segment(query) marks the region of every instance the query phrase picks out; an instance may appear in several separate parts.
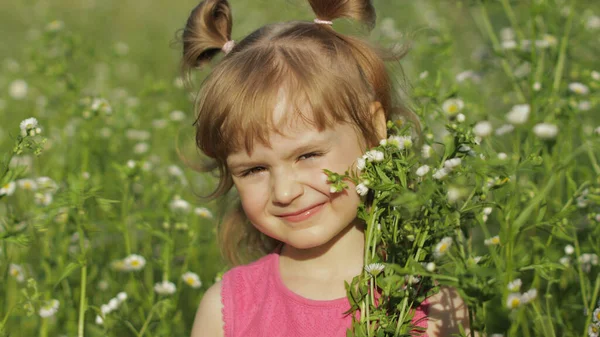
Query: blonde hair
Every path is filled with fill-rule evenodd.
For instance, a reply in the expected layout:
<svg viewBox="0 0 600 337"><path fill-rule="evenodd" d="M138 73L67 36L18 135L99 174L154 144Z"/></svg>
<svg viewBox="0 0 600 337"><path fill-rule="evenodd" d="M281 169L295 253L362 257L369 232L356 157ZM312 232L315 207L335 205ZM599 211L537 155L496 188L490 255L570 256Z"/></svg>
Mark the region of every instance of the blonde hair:
<svg viewBox="0 0 600 337"><path fill-rule="evenodd" d="M225 195L234 185L226 164L229 153L245 149L250 154L256 140L267 146L269 132L279 132L281 126L296 118L321 130L328 128L338 123L350 123L368 144L377 144L379 140L370 106L375 101L380 102L388 120L392 114L409 115L408 110L399 102L394 102L393 86L384 61L392 59L398 60L405 54L386 52L359 38L338 33L330 25L299 21L265 25L242 40L218 63L203 82L197 98L196 145L213 162L202 169L206 171L218 169L219 181L217 188L207 198L217 198ZM205 0L193 9L183 32L183 71L188 75L190 70L208 64L231 38L232 15L228 0ZM279 242L261 233L247 219L238 200L231 211L226 214L219 227L218 236L221 251L226 260L233 265L242 264L270 252ZM331 21L341 18L348 18L360 21L370 28L374 27L376 15L370 0L308 0L317 19ZM272 112L284 93L288 112L275 124Z"/></svg>

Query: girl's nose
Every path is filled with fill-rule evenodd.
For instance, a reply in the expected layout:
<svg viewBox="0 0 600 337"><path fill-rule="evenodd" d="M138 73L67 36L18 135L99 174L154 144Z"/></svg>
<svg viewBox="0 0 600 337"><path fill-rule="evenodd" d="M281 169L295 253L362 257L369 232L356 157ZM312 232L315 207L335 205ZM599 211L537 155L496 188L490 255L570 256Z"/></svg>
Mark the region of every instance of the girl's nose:
<svg viewBox="0 0 600 337"><path fill-rule="evenodd" d="M302 184L298 181L297 177L293 172L287 171L281 171L272 175L272 198L273 202L280 204L290 204L294 200L303 194L303 188Z"/></svg>

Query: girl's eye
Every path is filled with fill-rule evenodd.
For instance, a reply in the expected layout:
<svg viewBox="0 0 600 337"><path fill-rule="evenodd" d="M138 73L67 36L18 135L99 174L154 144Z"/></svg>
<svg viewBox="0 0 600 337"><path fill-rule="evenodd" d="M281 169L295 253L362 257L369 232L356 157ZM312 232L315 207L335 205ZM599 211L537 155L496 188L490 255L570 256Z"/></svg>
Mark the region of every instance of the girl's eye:
<svg viewBox="0 0 600 337"><path fill-rule="evenodd" d="M245 177L250 176L254 174L259 173L265 168L261 167L255 167L253 168L252 168L243 172L242 175L242 177Z"/></svg>
<svg viewBox="0 0 600 337"><path fill-rule="evenodd" d="M317 152L313 152L306 154L302 155L298 158L299 160L308 159L313 157L317 157L322 155L321 153Z"/></svg>

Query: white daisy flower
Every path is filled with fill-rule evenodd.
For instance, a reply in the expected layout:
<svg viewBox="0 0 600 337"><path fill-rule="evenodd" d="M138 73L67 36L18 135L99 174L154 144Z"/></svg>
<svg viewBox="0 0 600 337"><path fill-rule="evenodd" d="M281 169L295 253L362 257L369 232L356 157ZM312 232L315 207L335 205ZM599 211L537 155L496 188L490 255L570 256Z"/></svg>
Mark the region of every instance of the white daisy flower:
<svg viewBox="0 0 600 337"><path fill-rule="evenodd" d="M595 309L592 316L593 317L593 321L596 322L600 322L600 307L599 307Z"/></svg>
<svg viewBox="0 0 600 337"><path fill-rule="evenodd" d="M175 284L166 280L163 281L155 284L154 287L155 292L159 294L160 295L171 295L175 293L176 289L176 288Z"/></svg>
<svg viewBox="0 0 600 337"><path fill-rule="evenodd" d="M458 98L451 98L442 103L442 107L443 111L450 117L453 117L457 115L464 107L464 102L462 99Z"/></svg>
<svg viewBox="0 0 600 337"><path fill-rule="evenodd" d="M444 178L448 175L450 171L449 170L445 168L440 168L442 169L435 170L432 176L433 176L434 179L439 180L443 179Z"/></svg>
<svg viewBox="0 0 600 337"><path fill-rule="evenodd" d="M185 113L184 112L179 110L175 110L170 113L170 119L173 121L181 121L185 119L186 117Z"/></svg>
<svg viewBox="0 0 600 337"><path fill-rule="evenodd" d="M433 151L431 146L426 144L425 146L424 144L421 150L421 154L424 159L427 159L431 157ZM600 127L599 128L600 130ZM600 132L599 133L600 135Z"/></svg>
<svg viewBox="0 0 600 337"><path fill-rule="evenodd" d="M498 159L502 160L506 160L508 157L509 156L505 153L501 152L502 153L498 153L498 156L497 154Z"/></svg>
<svg viewBox="0 0 600 337"><path fill-rule="evenodd" d="M574 247L571 245L569 244L564 247L565 254L570 255L572 255L575 251Z"/></svg>
<svg viewBox="0 0 600 337"><path fill-rule="evenodd" d="M535 82L532 87L535 92L536 90L536 92L541 90L542 86L540 82Z"/></svg>
<svg viewBox="0 0 600 337"><path fill-rule="evenodd" d="M430 262L426 264L425 269L429 272L434 272L436 269L436 264L434 262Z"/></svg>
<svg viewBox="0 0 600 337"><path fill-rule="evenodd" d="M449 187L447 193L448 202L453 203L459 200L462 196L462 192L459 188L453 187Z"/></svg>
<svg viewBox="0 0 600 337"><path fill-rule="evenodd" d="M185 214L189 213L189 212L191 208L190 204L186 201L176 196L174 200L172 201L171 202L169 206L172 212L179 213Z"/></svg>
<svg viewBox="0 0 600 337"><path fill-rule="evenodd" d="M558 133L558 128L556 125L549 123L539 123L534 126L533 131L535 135L542 139L552 139L556 137Z"/></svg>
<svg viewBox="0 0 600 337"><path fill-rule="evenodd" d="M117 310L120 304L120 302L115 298L111 298L113 299L109 300L108 304L107 304L110 309L110 311L114 311Z"/></svg>
<svg viewBox="0 0 600 337"><path fill-rule="evenodd" d="M385 156L383 152L375 150L371 150L366 153L364 157L367 161L372 162L379 162L383 161L384 157Z"/></svg>
<svg viewBox="0 0 600 337"><path fill-rule="evenodd" d="M43 318L47 318L52 316L55 315L59 308L60 304L59 300L54 299L52 300L47 302L40 308L39 315Z"/></svg>
<svg viewBox="0 0 600 337"><path fill-rule="evenodd" d="M518 292L520 289L522 285L522 283L521 279L517 278L509 283L507 286L508 290L512 292Z"/></svg>
<svg viewBox="0 0 600 337"><path fill-rule="evenodd" d="M188 271L182 275L182 280L188 285L193 288L197 288L201 287L202 283L198 275L192 272Z"/></svg>
<svg viewBox="0 0 600 337"><path fill-rule="evenodd" d="M444 162L444 167L449 170L451 170L455 168L460 166L462 163L462 162L461 158L451 158L453 159L449 159Z"/></svg>
<svg viewBox="0 0 600 337"><path fill-rule="evenodd" d="M515 35L516 37L514 30L510 27L503 27L500 31L500 36L502 40L511 40L515 39Z"/></svg>
<svg viewBox="0 0 600 337"><path fill-rule="evenodd" d="M367 187L362 183L361 183L356 186L356 191L360 196L364 196L367 195L368 191L369 191L368 187Z"/></svg>
<svg viewBox="0 0 600 337"><path fill-rule="evenodd" d="M112 108L110 104L106 99L102 98L94 98L91 104L90 108L94 111L103 113L107 115L113 114L112 113Z"/></svg>
<svg viewBox="0 0 600 337"><path fill-rule="evenodd" d="M10 83L9 90L9 94L13 99L18 100L24 99L27 95L28 91L28 85L26 81L21 79L18 79Z"/></svg>
<svg viewBox="0 0 600 337"><path fill-rule="evenodd" d="M466 70L457 74L455 78L458 83L461 83L468 79L473 79L477 77L477 76L473 70ZM444 111L446 111L445 108Z"/></svg>
<svg viewBox="0 0 600 337"><path fill-rule="evenodd" d="M589 327L588 328L588 337L599 337L600 333L600 323L596 322L597 323L591 323Z"/></svg>
<svg viewBox="0 0 600 337"><path fill-rule="evenodd" d="M499 245L500 243L500 239L498 235L497 235L485 240L484 243L486 246L495 245Z"/></svg>
<svg viewBox="0 0 600 337"><path fill-rule="evenodd" d="M34 201L37 205L42 206L49 206L53 201L53 195L50 193L35 193L34 196Z"/></svg>
<svg viewBox="0 0 600 337"><path fill-rule="evenodd" d="M14 192L16 188L16 183L14 182L10 182L5 184L0 188L0 196L5 196L3 195L10 196L14 193Z"/></svg>
<svg viewBox="0 0 600 337"><path fill-rule="evenodd" d="M514 126L511 124L504 124L496 129L495 132L496 135L499 136L512 132L514 130Z"/></svg>
<svg viewBox="0 0 600 337"><path fill-rule="evenodd" d="M596 71L592 71L590 75L591 75L592 79L596 81L600 81L600 72Z"/></svg>
<svg viewBox="0 0 600 337"><path fill-rule="evenodd" d="M16 264L10 264L9 269L9 274L17 280L17 282L21 283L25 281L25 277L23 268L20 265Z"/></svg>
<svg viewBox="0 0 600 337"><path fill-rule="evenodd" d="M364 158L359 158L358 157L356 166L357 170L362 171L366 166L366 159Z"/></svg>
<svg viewBox="0 0 600 337"><path fill-rule="evenodd" d="M128 296L126 292L119 292L116 297L120 303L122 303L127 300Z"/></svg>
<svg viewBox="0 0 600 337"><path fill-rule="evenodd" d="M376 276L378 275L384 270L385 266L384 264L380 263L372 263L364 267L365 271L370 274L374 276Z"/></svg>
<svg viewBox="0 0 600 337"><path fill-rule="evenodd" d="M64 22L59 20L54 20L47 24L46 29L47 31L52 32L57 32L63 29L64 27Z"/></svg>
<svg viewBox="0 0 600 337"><path fill-rule="evenodd" d="M127 139L137 141L147 141L151 136L150 132L146 131L147 130L128 129L125 134Z"/></svg>
<svg viewBox="0 0 600 337"><path fill-rule="evenodd" d="M156 129L163 129L168 126L168 121L165 119L156 119L152 121L152 126Z"/></svg>
<svg viewBox="0 0 600 337"><path fill-rule="evenodd" d="M473 131L476 136L483 138L488 136L491 135L492 131L493 131L492 124L488 121L480 121L474 126Z"/></svg>
<svg viewBox="0 0 600 337"><path fill-rule="evenodd" d="M103 316L97 315L95 319L95 323L98 325L103 325L104 323L104 319L101 317Z"/></svg>
<svg viewBox="0 0 600 337"><path fill-rule="evenodd" d="M136 154L143 154L149 151L149 147L148 143L144 142L139 142L141 143L138 143L134 146L133 151Z"/></svg>
<svg viewBox="0 0 600 337"><path fill-rule="evenodd" d="M517 48L517 42L514 40L505 40L501 42L501 48L505 50L513 50Z"/></svg>
<svg viewBox="0 0 600 337"><path fill-rule="evenodd" d="M583 101L579 101L581 102L577 103L577 109L579 109L581 111L587 111L591 110L592 106L592 103L589 101L585 100Z"/></svg>
<svg viewBox="0 0 600 337"><path fill-rule="evenodd" d="M20 122L20 127L21 135L23 136L32 135L32 136L36 134L36 130L38 127L38 122L36 118L31 117L24 120ZM33 129L33 134L32 132Z"/></svg>
<svg viewBox="0 0 600 337"><path fill-rule="evenodd" d="M506 303L507 308L512 310L517 308L522 305L521 294L517 293L513 293L508 295Z"/></svg>
<svg viewBox="0 0 600 337"><path fill-rule="evenodd" d="M589 92L589 88L585 85L581 83L577 82L573 82L569 84L568 87L570 91L580 95L587 95Z"/></svg>
<svg viewBox="0 0 600 337"><path fill-rule="evenodd" d="M101 312L103 316L105 316L110 313L112 312L112 311L111 307L107 304L103 304L102 306L101 304Z"/></svg>
<svg viewBox="0 0 600 337"><path fill-rule="evenodd" d="M196 207L194 210L194 214L196 214L196 215L204 218L211 219L213 218L211 211L206 208L202 207Z"/></svg>
<svg viewBox="0 0 600 337"><path fill-rule="evenodd" d="M519 104L514 106L513 106L511 110L507 113L506 118L508 122L514 125L520 125L526 123L529 117L530 111L530 106L527 104Z"/></svg>
<svg viewBox="0 0 600 337"><path fill-rule="evenodd" d="M413 144L411 137L407 136L390 136L387 141L389 143L394 145L398 147L398 149L402 150L411 148Z"/></svg>
<svg viewBox="0 0 600 337"><path fill-rule="evenodd" d="M420 79L424 79L428 77L429 73L428 71L424 71L420 73L419 76Z"/></svg>
<svg viewBox="0 0 600 337"><path fill-rule="evenodd" d="M133 160L128 160L126 164L126 166L130 169L134 169L136 166L136 162Z"/></svg>
<svg viewBox="0 0 600 337"><path fill-rule="evenodd" d="M428 165L424 165L420 167L416 170L416 174L420 177L423 177L425 175L430 171L430 167Z"/></svg>
<svg viewBox="0 0 600 337"><path fill-rule="evenodd" d="M466 116L464 114L460 113L456 115L456 121L460 123L462 123L466 120Z"/></svg>
<svg viewBox="0 0 600 337"><path fill-rule="evenodd" d="M56 182L50 178L45 176L41 177L36 178L36 182L37 184L38 190L43 191L49 193L54 193L58 190L58 186Z"/></svg>
<svg viewBox="0 0 600 337"><path fill-rule="evenodd" d="M534 300L537 296L537 289L533 288L526 292L521 296L521 300L523 304L529 303L530 302Z"/></svg>
<svg viewBox="0 0 600 337"><path fill-rule="evenodd" d="M559 263L566 267L568 267L570 264L570 258L568 256L564 256L559 259Z"/></svg>
<svg viewBox="0 0 600 337"><path fill-rule="evenodd" d="M586 28L590 30L600 29L600 16L592 15L587 19L586 26Z"/></svg>
<svg viewBox="0 0 600 337"><path fill-rule="evenodd" d="M485 207L483 210L483 214L488 215L490 215L492 213L493 209L492 207Z"/></svg>
<svg viewBox="0 0 600 337"><path fill-rule="evenodd" d="M143 269L146 263L146 261L144 257L136 254L131 254L123 260L125 270L130 270L137 271Z"/></svg>
<svg viewBox="0 0 600 337"><path fill-rule="evenodd" d="M434 256L437 258L441 257L447 253L447 252L450 248L453 242L451 237L444 237L436 246L434 250Z"/></svg>

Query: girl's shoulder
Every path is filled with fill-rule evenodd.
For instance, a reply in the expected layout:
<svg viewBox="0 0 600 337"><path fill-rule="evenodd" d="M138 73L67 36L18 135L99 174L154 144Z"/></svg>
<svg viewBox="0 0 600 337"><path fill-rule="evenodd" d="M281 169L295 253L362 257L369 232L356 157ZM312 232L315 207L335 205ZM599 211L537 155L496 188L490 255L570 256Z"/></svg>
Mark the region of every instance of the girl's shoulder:
<svg viewBox="0 0 600 337"><path fill-rule="evenodd" d="M214 284L207 290L203 296L195 317L194 324L192 330L191 337L220 337L224 336L223 317L223 305L221 300L222 282L220 281Z"/></svg>
<svg viewBox="0 0 600 337"><path fill-rule="evenodd" d="M470 335L470 328L468 310L466 305L458 292L455 288L447 287L441 287L439 292L427 298L428 303L427 318L428 322L427 327L427 336L431 337L442 336L450 336L460 332L459 326L463 327L467 335Z"/></svg>

